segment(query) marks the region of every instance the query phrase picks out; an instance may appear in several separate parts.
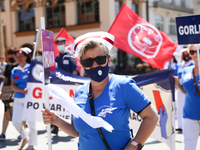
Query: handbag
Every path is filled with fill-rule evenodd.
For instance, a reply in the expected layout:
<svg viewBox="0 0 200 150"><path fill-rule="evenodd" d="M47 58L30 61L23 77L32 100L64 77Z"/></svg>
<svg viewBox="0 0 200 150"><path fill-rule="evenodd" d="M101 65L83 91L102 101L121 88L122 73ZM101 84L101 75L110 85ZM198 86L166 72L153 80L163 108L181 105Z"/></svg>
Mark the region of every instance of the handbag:
<svg viewBox="0 0 200 150"><path fill-rule="evenodd" d="M91 112L92 116L95 116L94 103L92 93L92 89L91 84L90 82L89 89L89 96L88 96L90 104ZM102 131L101 128L97 128L97 130L104 144L107 149L107 150L111 150L111 149L106 139L105 140L105 136L104 136Z"/></svg>
<svg viewBox="0 0 200 150"><path fill-rule="evenodd" d="M9 104L5 104L7 105L7 109L6 118L7 120L12 121L13 109L13 103L7 103Z"/></svg>
<svg viewBox="0 0 200 150"><path fill-rule="evenodd" d="M4 85L2 89L1 101L2 100L9 100L13 99L15 93L13 89L12 91L11 85Z"/></svg>

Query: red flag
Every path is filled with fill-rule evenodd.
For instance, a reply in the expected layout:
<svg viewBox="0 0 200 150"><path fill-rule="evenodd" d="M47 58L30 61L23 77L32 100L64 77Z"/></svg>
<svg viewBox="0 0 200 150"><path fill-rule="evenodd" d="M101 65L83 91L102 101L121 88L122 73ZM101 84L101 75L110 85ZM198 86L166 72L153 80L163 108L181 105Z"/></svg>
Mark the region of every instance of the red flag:
<svg viewBox="0 0 200 150"><path fill-rule="evenodd" d="M176 50L177 44L178 43L173 42L164 32L160 31L157 29L152 25L145 20L140 17L134 12L124 4L123 5L114 22L108 32L115 36L115 39L114 46L130 54L137 56L143 61L148 63L152 66L159 69L163 69L166 62L170 60L173 56L173 52Z"/></svg>
<svg viewBox="0 0 200 150"><path fill-rule="evenodd" d="M66 45L65 49L67 49L70 53L74 53L73 48L72 50L72 45L75 39L67 33L67 32L63 27L59 32L57 36L55 37L54 42L55 56L55 57L59 54L59 50L57 48L57 44L56 46L55 40L60 37L64 37L66 39L66 43L65 47ZM76 61L79 72L80 72L81 68L81 66L79 58L76 58Z"/></svg>

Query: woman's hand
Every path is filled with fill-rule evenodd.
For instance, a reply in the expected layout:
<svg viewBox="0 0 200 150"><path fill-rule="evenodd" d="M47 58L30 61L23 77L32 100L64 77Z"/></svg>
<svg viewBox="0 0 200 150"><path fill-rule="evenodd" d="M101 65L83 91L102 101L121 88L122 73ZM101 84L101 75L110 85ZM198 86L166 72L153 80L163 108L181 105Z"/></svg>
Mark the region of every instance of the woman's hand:
<svg viewBox="0 0 200 150"><path fill-rule="evenodd" d="M178 78L178 76L172 76L174 79L175 83L175 87L178 88L179 83Z"/></svg>
<svg viewBox="0 0 200 150"><path fill-rule="evenodd" d="M42 115L44 124L50 124L48 123L56 125L57 119L57 115L53 112L52 112L47 109L43 109L45 110L40 110L42 111Z"/></svg>
<svg viewBox="0 0 200 150"><path fill-rule="evenodd" d="M24 128L28 128L27 127L26 121L22 121L22 126L23 124Z"/></svg>
<svg viewBox="0 0 200 150"><path fill-rule="evenodd" d="M26 94L27 94L28 90L26 87L24 90L23 88L23 93Z"/></svg>
<svg viewBox="0 0 200 150"><path fill-rule="evenodd" d="M175 83L175 87L180 90L183 94L186 94L186 92L183 88L183 87L180 83L178 77L179 76L173 76Z"/></svg>

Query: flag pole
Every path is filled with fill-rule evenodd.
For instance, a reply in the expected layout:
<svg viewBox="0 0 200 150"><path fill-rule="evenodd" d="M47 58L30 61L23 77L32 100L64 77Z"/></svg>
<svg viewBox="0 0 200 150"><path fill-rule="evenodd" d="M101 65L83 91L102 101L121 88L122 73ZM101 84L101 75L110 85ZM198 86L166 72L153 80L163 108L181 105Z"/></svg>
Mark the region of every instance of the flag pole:
<svg viewBox="0 0 200 150"><path fill-rule="evenodd" d="M52 150L51 139L51 128L50 124L47 124L47 129L48 143L48 150ZM44 88L44 90L43 89L44 92L45 102L45 106L49 111L49 96L47 91L46 88ZM42 17L40 18L41 22L41 29L45 29L45 22L44 17ZM43 80L44 82L43 83L44 87L45 87L45 75L44 66L43 68ZM42 44L42 51L43 49L43 42ZM42 38L42 33L41 35L41 40ZM43 41L42 39L41 41Z"/></svg>
<svg viewBox="0 0 200 150"><path fill-rule="evenodd" d="M39 26L36 30L36 32L34 44L34 47L33 56L32 58L34 61L35 57L37 46L39 34Z"/></svg>

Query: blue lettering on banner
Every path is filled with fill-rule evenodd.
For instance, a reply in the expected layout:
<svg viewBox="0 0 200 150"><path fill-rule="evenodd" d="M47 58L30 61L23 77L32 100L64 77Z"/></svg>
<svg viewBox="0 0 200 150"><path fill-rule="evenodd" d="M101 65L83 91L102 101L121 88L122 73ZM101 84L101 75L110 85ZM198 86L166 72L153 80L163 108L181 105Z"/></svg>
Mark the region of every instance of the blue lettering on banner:
<svg viewBox="0 0 200 150"><path fill-rule="evenodd" d="M177 32L178 40L178 44L196 44L200 43L200 15L195 15L191 16L177 17L176 18Z"/></svg>

